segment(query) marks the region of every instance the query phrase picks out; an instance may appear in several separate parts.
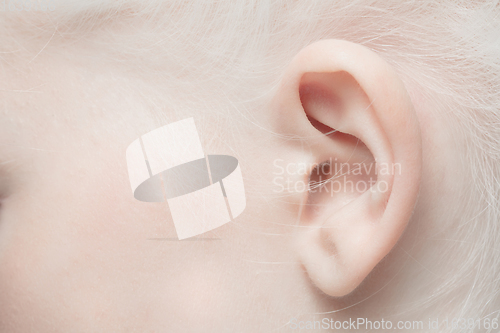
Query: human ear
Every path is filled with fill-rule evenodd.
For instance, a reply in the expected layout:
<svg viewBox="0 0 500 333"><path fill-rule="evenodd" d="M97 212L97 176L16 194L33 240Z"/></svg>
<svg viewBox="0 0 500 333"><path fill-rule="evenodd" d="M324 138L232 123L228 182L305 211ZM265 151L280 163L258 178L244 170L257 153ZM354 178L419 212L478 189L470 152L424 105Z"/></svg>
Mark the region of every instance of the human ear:
<svg viewBox="0 0 500 333"><path fill-rule="evenodd" d="M353 291L394 247L409 221L417 200L421 175L422 161L420 127L415 111L405 87L395 70L382 58L364 46L340 40L322 40L306 47L299 52L285 70L273 103L277 130L284 134L302 138L305 143L291 145L286 149L299 150L309 146L309 152L301 156L295 163L309 163L309 190L302 193L297 193L303 206L296 241L297 254L312 282L325 293L332 296L343 296ZM337 191L328 190L328 184L340 179L344 180L336 185ZM353 167L357 162L361 170L355 173ZM327 164L329 172L317 170Z"/></svg>

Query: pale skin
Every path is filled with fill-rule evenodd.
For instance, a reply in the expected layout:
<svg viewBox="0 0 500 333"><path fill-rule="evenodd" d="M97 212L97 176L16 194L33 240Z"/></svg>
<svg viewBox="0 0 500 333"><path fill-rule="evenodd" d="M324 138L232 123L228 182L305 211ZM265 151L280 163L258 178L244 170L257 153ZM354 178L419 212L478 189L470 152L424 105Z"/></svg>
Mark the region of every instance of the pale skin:
<svg viewBox="0 0 500 333"><path fill-rule="evenodd" d="M435 231L434 219L459 206L455 194L461 190L461 169L445 118L430 117L431 102L419 100L419 91L412 90L386 61L363 46L339 40L327 40L304 47L290 62L267 109L255 110L254 117L267 129L258 131L250 125L236 138L220 134L221 143L203 141L206 151L237 156L240 162L246 186L247 208L237 220L191 241L176 241L173 223L165 203L143 203L132 198L124 155L126 147L138 136L158 127L148 108L160 104L168 113L168 105L161 105L162 88L145 73L135 73L119 63L112 67L79 53L85 41L59 51L56 46L48 52L19 53L3 60L0 84L0 283L0 329L7 332L222 332L289 331L289 320L344 319L362 317L381 319L385 314L378 305L403 303L404 296L391 286L410 278L399 271L414 249L415 239ZM343 160L375 161L402 164L402 175L378 175L391 186L388 191L342 192L334 196L302 193L278 194L273 183L274 159L279 156L286 163L318 164L333 156ZM306 116L354 137L324 135L308 121ZM202 120L201 110L186 107L183 116L165 116L171 122L189 117ZM209 137L214 124L200 122L201 138ZM289 175L293 181L307 181L308 175ZM289 136L305 137L306 143L288 140ZM340 313L320 314L344 308Z"/></svg>

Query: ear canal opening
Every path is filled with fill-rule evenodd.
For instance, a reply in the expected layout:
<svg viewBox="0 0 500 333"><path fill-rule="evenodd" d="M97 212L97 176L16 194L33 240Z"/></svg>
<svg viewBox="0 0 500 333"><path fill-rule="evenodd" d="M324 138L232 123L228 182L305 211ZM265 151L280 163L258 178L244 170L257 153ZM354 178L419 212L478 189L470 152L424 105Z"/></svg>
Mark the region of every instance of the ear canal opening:
<svg viewBox="0 0 500 333"><path fill-rule="evenodd" d="M308 190L311 192L322 186L332 179L334 176L332 173L331 161L327 160L315 166L311 172L309 176L309 184Z"/></svg>

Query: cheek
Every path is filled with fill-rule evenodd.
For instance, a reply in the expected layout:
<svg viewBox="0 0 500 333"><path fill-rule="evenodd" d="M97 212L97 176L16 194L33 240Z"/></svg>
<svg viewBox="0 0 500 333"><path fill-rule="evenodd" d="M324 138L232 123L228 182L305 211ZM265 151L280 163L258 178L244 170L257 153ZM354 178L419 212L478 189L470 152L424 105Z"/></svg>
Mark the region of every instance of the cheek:
<svg viewBox="0 0 500 333"><path fill-rule="evenodd" d="M230 242L176 242L167 240L177 238L167 205L163 203L146 203L135 200L132 196L122 152L101 152L93 150L90 154L84 151L74 152L77 157L48 156L40 157L30 168L34 171L25 188L9 197L1 218L10 231L2 236L2 250L0 254L0 323L20 332L35 330L41 332L91 331L96 327L135 327L148 324L162 326L167 322L180 322L180 318L201 330L204 325L223 326L221 313L230 312L231 299L227 289L231 282L227 280L227 253L235 253Z"/></svg>
<svg viewBox="0 0 500 333"><path fill-rule="evenodd" d="M114 319L128 315L130 299L135 293L140 293L137 281L149 271L153 275L154 267L144 267L146 258L155 245L148 238L169 237L167 206L160 204L148 205L146 210L142 203L132 200L126 177L117 176L123 171L119 163L97 156L108 169L101 167L91 159L77 158L73 164L72 159L49 156L39 159L27 184L21 191L12 194L5 202L2 212L3 229L0 256L0 329L4 325L11 325L20 331L28 331L32 323L40 331L74 331L74 327L89 327L93 322L108 321L112 311ZM85 317L90 322L83 323Z"/></svg>

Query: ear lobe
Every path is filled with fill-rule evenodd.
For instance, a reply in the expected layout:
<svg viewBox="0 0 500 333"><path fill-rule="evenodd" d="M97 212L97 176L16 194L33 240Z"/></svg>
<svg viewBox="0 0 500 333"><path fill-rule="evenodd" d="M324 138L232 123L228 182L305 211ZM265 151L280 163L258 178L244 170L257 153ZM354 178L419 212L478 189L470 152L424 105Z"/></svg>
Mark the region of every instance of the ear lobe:
<svg viewBox="0 0 500 333"><path fill-rule="evenodd" d="M322 169L319 178L315 167L310 177L311 185L317 185L315 192L310 188L301 221L304 227L297 234L297 248L300 259L312 281L324 292L332 296L343 296L354 290L398 241L410 218L417 200L422 164L420 130L415 112L405 88L395 71L380 57L363 46L339 40L325 40L313 44L302 50L289 65L277 96L282 113L289 112L288 119L293 118L302 135L306 126L312 132L323 134L321 140L316 140L315 158L318 165L326 160L330 165L327 175ZM335 181L339 181L335 191L328 187Z"/></svg>

